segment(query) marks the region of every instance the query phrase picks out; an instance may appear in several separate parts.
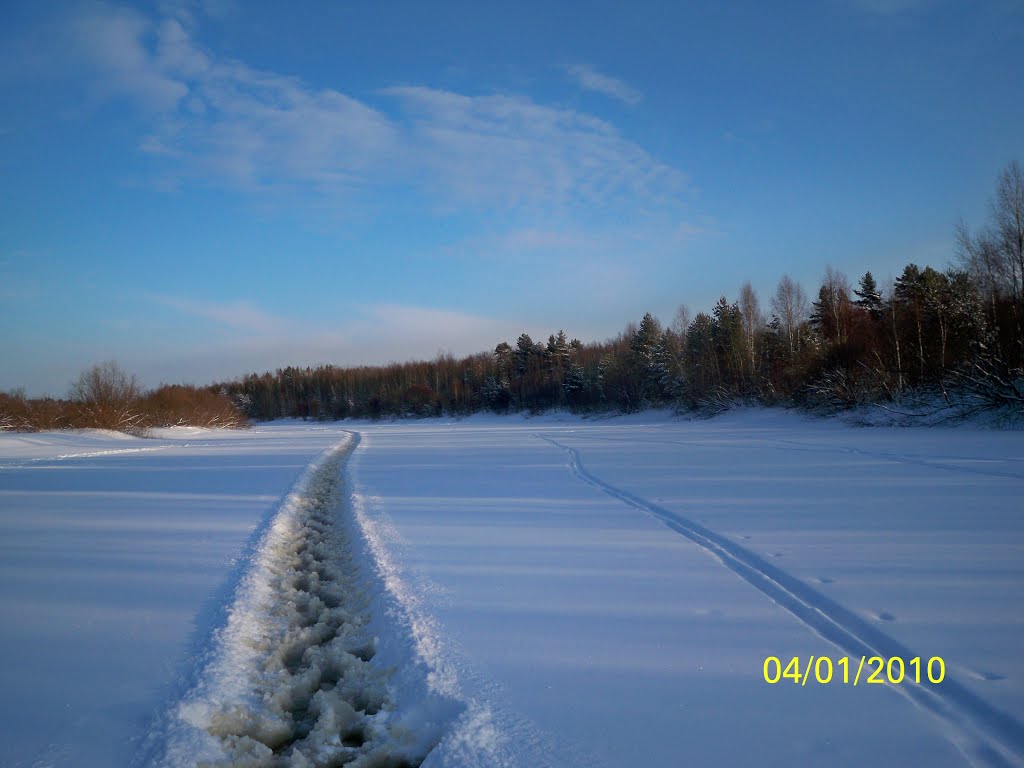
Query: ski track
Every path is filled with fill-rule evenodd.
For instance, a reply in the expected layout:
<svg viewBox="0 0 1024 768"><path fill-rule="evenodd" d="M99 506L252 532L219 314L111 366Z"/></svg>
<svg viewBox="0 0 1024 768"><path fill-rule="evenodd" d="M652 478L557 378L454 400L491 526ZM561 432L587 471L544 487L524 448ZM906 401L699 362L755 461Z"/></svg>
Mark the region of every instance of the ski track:
<svg viewBox="0 0 1024 768"><path fill-rule="evenodd" d="M912 658L919 655L871 625L846 608L726 537L627 491L605 482L585 468L579 451L542 434L534 433L536 437L566 452L569 468L578 479L603 493L655 518L664 525L702 548L743 579L789 612L818 635L852 657L869 656ZM991 766L1024 766L1024 726L1013 717L988 703L948 676L940 685L905 683L889 687L951 727L946 729L949 738L972 763Z"/></svg>
<svg viewBox="0 0 1024 768"><path fill-rule="evenodd" d="M798 441L786 440L767 440L759 438L752 438L763 444L788 450L817 453L827 452L857 455L889 461L934 469L944 472L959 472L965 474L1024 480L1024 474L1008 471L990 470L964 466L956 463L947 463L926 459L911 455L896 454L849 447L835 447L823 444L802 443ZM587 435L586 439L617 443L642 443L658 445L674 445L683 446L706 445L697 441L640 439ZM946 457L950 462L975 460L967 457Z"/></svg>
<svg viewBox="0 0 1024 768"><path fill-rule="evenodd" d="M86 458L93 458L127 454L147 453L181 447L194 447L187 444L178 445L174 444L138 448L114 449L75 453L61 454L55 456L32 458L25 462L9 463L0 461L0 471L22 469L43 463Z"/></svg>
<svg viewBox="0 0 1024 768"><path fill-rule="evenodd" d="M790 440L771 441L774 445L800 451L817 452L823 451L863 456L934 469L945 472L952 471L967 474L1020 480L1024 480L1024 475L1009 471L990 470L964 466L960 464L942 462L929 460L911 455L895 454L849 447L836 447L804 443ZM947 457L952 461L956 461L958 457ZM967 461L972 459L962 458L961 461Z"/></svg>

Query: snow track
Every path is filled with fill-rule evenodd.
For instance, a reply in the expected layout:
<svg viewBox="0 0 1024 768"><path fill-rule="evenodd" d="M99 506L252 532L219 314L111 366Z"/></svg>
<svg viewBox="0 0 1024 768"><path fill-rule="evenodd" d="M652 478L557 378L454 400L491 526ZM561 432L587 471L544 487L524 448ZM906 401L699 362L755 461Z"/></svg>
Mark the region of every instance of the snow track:
<svg viewBox="0 0 1024 768"><path fill-rule="evenodd" d="M824 444L807 443L791 440L766 439L760 441L765 445L792 451L812 453L816 454L826 452L859 456L885 461L937 470L943 472L954 472L973 475L1024 480L1024 473L1008 470L992 469L967 465L967 462L992 461L992 459L982 460L972 457L957 457L953 456L929 458L908 454L902 454L851 447L840 447ZM688 440L625 438L587 435L587 440L631 444L642 443L663 446L694 446L700 442L695 440ZM1014 460L1001 457L999 463L1012 465Z"/></svg>
<svg viewBox="0 0 1024 768"><path fill-rule="evenodd" d="M339 514L343 504L342 465L358 440L353 435L324 454L308 470L283 503L258 548L252 567L240 586L226 625L220 632L196 687L187 695L170 718L163 757L156 763L163 766L238 766L274 768L400 767L419 765L429 749L397 723L389 678L392 672L373 663L376 642L368 632L370 598L363 587L357 561Z"/></svg>
<svg viewBox="0 0 1024 768"><path fill-rule="evenodd" d="M570 469L577 478L605 494L653 517L670 529L698 545L743 579L788 611L813 631L851 657L872 656L912 658L920 655L911 651L846 608L726 537L634 494L605 482L584 467L579 451L542 434L535 436L566 452ZM1010 715L994 707L954 680L948 678L939 685L905 683L891 688L942 721L942 730L972 763L991 766L1024 765L1024 726Z"/></svg>
<svg viewBox="0 0 1024 768"><path fill-rule="evenodd" d="M52 456L32 458L25 462L10 463L0 460L0 470L15 470L37 465L55 462L61 462L74 459L110 457L131 454L151 453L177 447L192 447L188 444L177 446L172 444L147 447L103 450L61 454Z"/></svg>
<svg viewBox="0 0 1024 768"><path fill-rule="evenodd" d="M772 441L777 445L792 450L820 453L822 451L829 451L924 467L944 472L955 472L973 475L1024 480L1024 474L1017 472L983 468L963 465L968 461L978 461L974 459L950 457L933 459L906 454L899 454L848 447L835 447L812 444L789 440ZM1011 463L1007 459L1002 459L1000 463Z"/></svg>

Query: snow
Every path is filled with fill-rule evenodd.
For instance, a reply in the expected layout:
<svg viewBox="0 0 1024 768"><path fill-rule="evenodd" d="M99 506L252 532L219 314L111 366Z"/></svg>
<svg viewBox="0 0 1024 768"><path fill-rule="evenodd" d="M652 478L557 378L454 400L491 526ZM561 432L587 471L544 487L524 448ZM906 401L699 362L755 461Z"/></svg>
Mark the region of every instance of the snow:
<svg viewBox="0 0 1024 768"><path fill-rule="evenodd" d="M399 713L388 685L395 676L396 666L373 664L378 641L370 633L370 599L362 580L355 553L337 513L342 504L341 464L355 442L351 436L317 460L285 501L258 549L258 554L237 595L227 623L195 689L187 695L159 737L153 760L163 766L213 765L311 765L396 766L418 765L441 737L438 721L409 724L409 696L402 697L405 711Z"/></svg>
<svg viewBox="0 0 1024 768"><path fill-rule="evenodd" d="M223 620L223 608L244 565L247 548L312 459L343 438L340 431L294 427L205 434L147 440L111 433L0 434L0 616L0 658L4 658L0 709L7 737L0 741L0 766L112 766L129 764L154 715L186 690L193 672L193 660L214 626Z"/></svg>
<svg viewBox="0 0 1024 768"><path fill-rule="evenodd" d="M1023 439L1019 431L859 427L751 408L698 422L656 413L587 421L565 414L327 425L280 423L240 432L166 430L148 440L101 434L0 435L0 608L10 620L0 627L0 650L8 660L0 705L12 736L0 744L0 764L13 765L218 765L418 764L438 766L793 765L1024 765L1024 609ZM944 658L948 677L941 686L765 683L764 658L859 657L874 654Z"/></svg>
<svg viewBox="0 0 1024 768"><path fill-rule="evenodd" d="M1020 516L1024 450L1019 434L968 430L856 429L776 412L748 411L707 421L679 422L656 416L571 424L550 420L449 425L393 424L366 427L352 465L369 517L393 531L391 538L420 610L433 618L465 697L497 714L496 741L542 744L537 753L512 764L674 764L684 757L694 764L862 764L867 760L935 765L1020 761L1024 745L1015 716L1024 710L1022 589L1024 578L1024 528ZM765 657L847 656L865 649L944 657L950 682L938 688L765 685L761 674ZM443 743L425 765L495 764L487 755L448 754ZM710 546L701 546L677 529L682 527L715 534ZM546 743L557 744L564 754L545 761ZM587 474L574 471L572 450Z"/></svg>

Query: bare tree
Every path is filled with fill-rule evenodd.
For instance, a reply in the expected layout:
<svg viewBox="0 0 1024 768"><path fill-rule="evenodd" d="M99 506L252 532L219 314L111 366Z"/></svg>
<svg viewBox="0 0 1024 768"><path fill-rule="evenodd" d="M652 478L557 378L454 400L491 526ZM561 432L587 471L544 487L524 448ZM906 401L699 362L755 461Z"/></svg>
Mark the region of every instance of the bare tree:
<svg viewBox="0 0 1024 768"><path fill-rule="evenodd" d="M119 403L129 402L138 398L140 390L135 376L125 372L116 361L111 360L94 366L82 372L77 380L72 383L69 393L70 399L80 403Z"/></svg>
<svg viewBox="0 0 1024 768"><path fill-rule="evenodd" d="M1008 277L1005 267L1000 256L998 244L990 233L984 231L974 236L966 223L962 219L956 227L957 251L957 260L984 294L984 298L993 302L998 298Z"/></svg>
<svg viewBox="0 0 1024 768"><path fill-rule="evenodd" d="M136 408L141 392L135 376L127 373L115 361L110 360L85 370L71 386L69 392L69 399L76 404L84 426L121 430L130 429L142 420Z"/></svg>
<svg viewBox="0 0 1024 768"><path fill-rule="evenodd" d="M746 281L741 288L739 304L741 315L745 357L749 376L753 377L757 370L757 358L756 341L758 332L764 324L764 319L761 311L757 294L750 282Z"/></svg>
<svg viewBox="0 0 1024 768"><path fill-rule="evenodd" d="M687 305L681 304L677 309L670 327L671 331L681 340L685 339L686 332L691 322L691 314Z"/></svg>
<svg viewBox="0 0 1024 768"><path fill-rule="evenodd" d="M1024 176L1018 163L1014 160L1001 174L998 182L996 195L991 204L993 224L998 240L998 244L1010 277L1012 294L1019 303L1024 295Z"/></svg>
<svg viewBox="0 0 1024 768"><path fill-rule="evenodd" d="M1024 348L1024 172L1015 160L1003 170L997 182L996 192L990 203L990 221L987 227L974 235L963 221L957 226L958 257L961 264L976 282L991 310L993 327L997 347L1001 337L998 307L1000 297L1007 297L1011 300L1012 318L1010 322L1015 332L1018 355Z"/></svg>
<svg viewBox="0 0 1024 768"><path fill-rule="evenodd" d="M806 295L800 285L785 274L780 280L771 302L773 313L778 320L781 332L786 340L789 353L793 355L800 345L800 327L808 315L809 307Z"/></svg>
<svg viewBox="0 0 1024 768"><path fill-rule="evenodd" d="M895 282L890 279L883 294L883 304L885 308L885 322L887 330L891 335L894 351L896 370L895 392L902 393L905 385L897 311L899 305L896 296ZM880 356L876 349L876 358L879 363L879 373L881 380L885 380L883 372L885 367L882 363ZM890 387L890 396L893 396Z"/></svg>

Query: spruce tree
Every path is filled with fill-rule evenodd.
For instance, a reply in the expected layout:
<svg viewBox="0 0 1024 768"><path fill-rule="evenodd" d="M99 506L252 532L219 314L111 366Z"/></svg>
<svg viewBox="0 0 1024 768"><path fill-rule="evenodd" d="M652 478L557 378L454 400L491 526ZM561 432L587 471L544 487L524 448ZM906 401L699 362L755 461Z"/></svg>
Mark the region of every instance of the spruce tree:
<svg viewBox="0 0 1024 768"><path fill-rule="evenodd" d="M858 298L855 303L859 307L869 312L874 317L879 317L882 307L882 298L872 273L869 271L864 274L859 283L859 287L853 292Z"/></svg>

